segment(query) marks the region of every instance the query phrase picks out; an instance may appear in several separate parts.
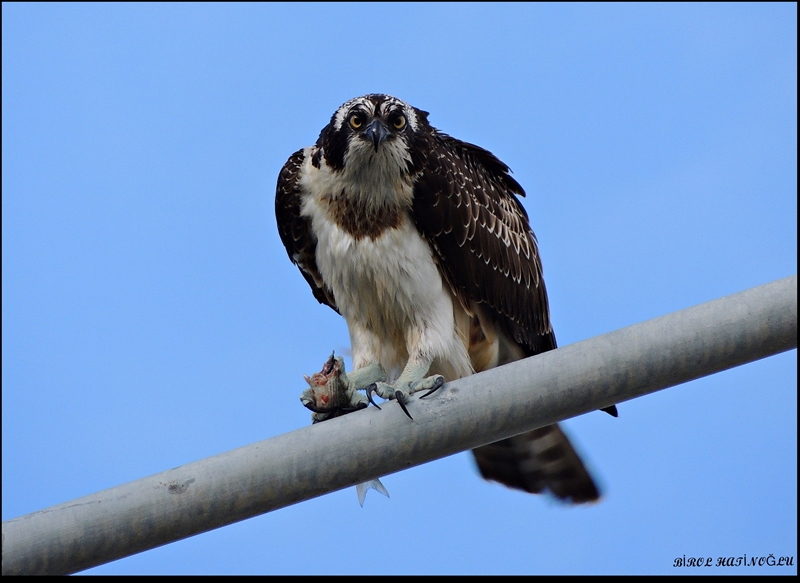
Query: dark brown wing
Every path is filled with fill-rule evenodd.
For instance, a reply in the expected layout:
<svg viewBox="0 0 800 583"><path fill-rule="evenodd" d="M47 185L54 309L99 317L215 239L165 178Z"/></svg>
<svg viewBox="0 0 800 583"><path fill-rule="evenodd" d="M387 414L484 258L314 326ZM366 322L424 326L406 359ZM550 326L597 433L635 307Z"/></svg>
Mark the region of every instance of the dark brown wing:
<svg viewBox="0 0 800 583"><path fill-rule="evenodd" d="M431 243L438 263L449 283L466 307L473 301L486 307L508 337L513 339L528 357L554 348L556 342L550 321L547 297L537 243L529 224L527 215L516 196L524 196L524 190L509 174L508 167L488 151L434 131L424 150L422 173L415 186L414 215L418 229ZM554 424L472 450L482 477L530 493L549 492L563 501L577 504L598 500L599 492L591 476L562 429Z"/></svg>
<svg viewBox="0 0 800 583"><path fill-rule="evenodd" d="M533 355L557 347L550 322L547 297L537 243L529 224L527 214L517 198L524 195L524 190L509 174L508 167L488 151L471 144L457 140L437 131L424 140L422 172L415 186L413 212L416 225L425 238L431 242L440 267L460 298L485 305L495 317L506 335L516 341L527 355Z"/></svg>
<svg viewBox="0 0 800 583"><path fill-rule="evenodd" d="M278 178L275 203L275 211L279 234L290 258L298 267L311 288L315 298L321 303L329 306L339 312L332 291L325 286L316 264L316 240L311 231L310 221L300 213L301 199L299 183L299 173L304 160L304 150L299 150L291 156L281 170Z"/></svg>

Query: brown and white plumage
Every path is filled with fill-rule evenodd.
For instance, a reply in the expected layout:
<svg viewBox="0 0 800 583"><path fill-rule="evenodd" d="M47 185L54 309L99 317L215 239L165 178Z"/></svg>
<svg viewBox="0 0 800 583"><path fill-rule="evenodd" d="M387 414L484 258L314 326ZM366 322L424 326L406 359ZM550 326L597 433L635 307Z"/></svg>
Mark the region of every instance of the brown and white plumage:
<svg viewBox="0 0 800 583"><path fill-rule="evenodd" d="M291 260L299 267L317 300L343 315L349 327L355 371L379 364L396 382L389 386L400 401L433 374L451 380L556 348L538 249L526 212L517 197L525 194L506 166L490 152L437 131L427 121L428 114L388 95L373 94L354 99L341 106L321 133L316 145L293 153L281 171L277 184L276 211L279 232ZM598 499L598 489L562 430L556 424L473 450L483 477L528 492L550 492L561 499L578 504Z"/></svg>

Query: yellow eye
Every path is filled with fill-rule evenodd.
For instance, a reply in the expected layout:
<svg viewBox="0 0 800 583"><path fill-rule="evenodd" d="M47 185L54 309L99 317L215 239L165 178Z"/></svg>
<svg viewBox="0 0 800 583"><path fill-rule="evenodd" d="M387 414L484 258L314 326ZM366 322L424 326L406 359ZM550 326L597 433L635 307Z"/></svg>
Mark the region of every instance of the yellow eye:
<svg viewBox="0 0 800 583"><path fill-rule="evenodd" d="M363 122L359 114L353 114L350 118L350 124L353 129L359 129L363 124Z"/></svg>
<svg viewBox="0 0 800 583"><path fill-rule="evenodd" d="M401 129L405 126L406 122L406 118L402 115L400 115L393 121L393 125L395 129Z"/></svg>

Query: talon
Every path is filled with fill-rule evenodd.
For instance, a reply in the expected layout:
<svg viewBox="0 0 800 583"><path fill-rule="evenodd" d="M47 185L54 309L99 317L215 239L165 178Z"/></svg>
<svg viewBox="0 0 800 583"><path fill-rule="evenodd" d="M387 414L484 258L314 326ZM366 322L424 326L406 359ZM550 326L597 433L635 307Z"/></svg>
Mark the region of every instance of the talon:
<svg viewBox="0 0 800 583"><path fill-rule="evenodd" d="M422 399L430 395L436 391L444 385L444 378L440 376L441 377L438 377L433 386L430 390L420 397Z"/></svg>
<svg viewBox="0 0 800 583"><path fill-rule="evenodd" d="M395 393L395 397L404 412L409 418L409 419L413 420L413 418L408 411L403 401L403 392L400 390L396 390Z"/></svg>
<svg viewBox="0 0 800 583"><path fill-rule="evenodd" d="M333 369L335 362L335 349L329 358L323 366L321 373L325 375L329 375Z"/></svg>
<svg viewBox="0 0 800 583"><path fill-rule="evenodd" d="M350 413L367 407L367 403L358 403L358 404L352 407L343 407L339 409L344 413Z"/></svg>
<svg viewBox="0 0 800 583"><path fill-rule="evenodd" d="M377 383L372 383L365 388L366 396L369 402L378 409L381 410L381 407L376 404L372 399L372 393L375 392L377 393Z"/></svg>
<svg viewBox="0 0 800 583"><path fill-rule="evenodd" d="M618 412L616 406L617 405L611 405L611 406L601 409L601 411L605 412L614 417L618 417Z"/></svg>
<svg viewBox="0 0 800 583"><path fill-rule="evenodd" d="M308 409L315 413L322 413L320 414L336 412L337 408L336 407L320 408L316 406L310 402L303 402L303 405Z"/></svg>

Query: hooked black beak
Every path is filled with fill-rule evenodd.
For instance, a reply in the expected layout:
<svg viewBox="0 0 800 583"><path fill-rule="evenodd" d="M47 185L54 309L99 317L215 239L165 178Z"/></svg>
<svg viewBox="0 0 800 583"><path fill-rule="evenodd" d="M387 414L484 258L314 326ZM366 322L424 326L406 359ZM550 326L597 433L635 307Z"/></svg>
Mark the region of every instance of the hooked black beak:
<svg viewBox="0 0 800 583"><path fill-rule="evenodd" d="M390 132L387 126L379 119L374 119L367 127L364 131L363 135L365 139L371 139L373 143L376 153L380 144L390 133Z"/></svg>

